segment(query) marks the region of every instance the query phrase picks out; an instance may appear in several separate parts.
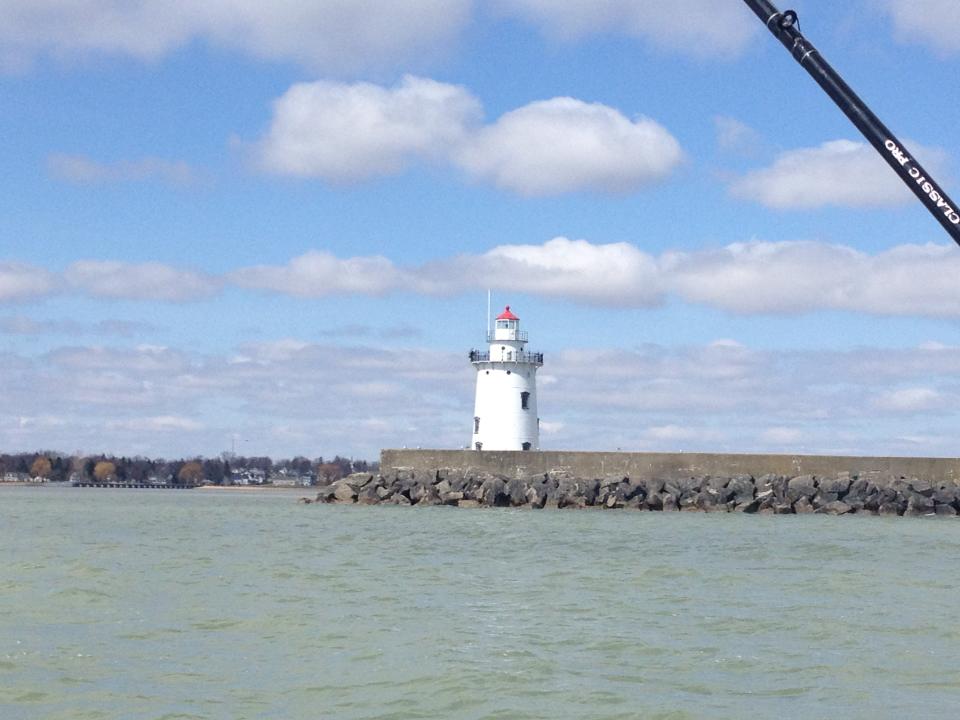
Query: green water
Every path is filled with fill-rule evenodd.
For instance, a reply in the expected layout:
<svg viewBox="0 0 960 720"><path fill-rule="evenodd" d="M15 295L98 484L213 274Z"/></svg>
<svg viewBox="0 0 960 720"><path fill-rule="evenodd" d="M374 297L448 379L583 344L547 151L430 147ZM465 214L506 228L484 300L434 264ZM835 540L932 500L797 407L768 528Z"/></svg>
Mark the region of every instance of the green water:
<svg viewBox="0 0 960 720"><path fill-rule="evenodd" d="M445 719L782 718L954 718L960 715L960 520L662 513L296 505L297 493L233 493L6 487L0 494L0 716L4 720L251 718Z"/></svg>

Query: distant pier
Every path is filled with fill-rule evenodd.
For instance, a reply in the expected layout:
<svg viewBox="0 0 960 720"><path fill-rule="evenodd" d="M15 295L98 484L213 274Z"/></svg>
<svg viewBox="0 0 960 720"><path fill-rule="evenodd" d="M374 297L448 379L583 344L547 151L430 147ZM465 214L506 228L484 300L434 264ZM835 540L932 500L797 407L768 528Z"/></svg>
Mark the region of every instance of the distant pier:
<svg viewBox="0 0 960 720"><path fill-rule="evenodd" d="M111 483L89 482L76 482L71 484L72 487L96 488L115 489L147 489L188 490L197 487L194 485L139 483Z"/></svg>

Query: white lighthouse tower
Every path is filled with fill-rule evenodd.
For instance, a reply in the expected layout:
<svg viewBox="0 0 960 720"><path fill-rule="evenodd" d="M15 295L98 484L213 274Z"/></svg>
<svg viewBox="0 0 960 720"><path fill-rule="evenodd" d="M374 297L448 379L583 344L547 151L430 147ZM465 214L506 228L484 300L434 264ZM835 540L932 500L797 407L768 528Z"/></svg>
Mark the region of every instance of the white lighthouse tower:
<svg viewBox="0 0 960 720"><path fill-rule="evenodd" d="M470 359L477 372L475 409L471 447L476 450L539 450L539 423L536 392L536 371L543 363L543 354L524 351L528 333L519 329L519 319L507 306L504 312L497 316L492 334L488 334L489 351L471 350Z"/></svg>

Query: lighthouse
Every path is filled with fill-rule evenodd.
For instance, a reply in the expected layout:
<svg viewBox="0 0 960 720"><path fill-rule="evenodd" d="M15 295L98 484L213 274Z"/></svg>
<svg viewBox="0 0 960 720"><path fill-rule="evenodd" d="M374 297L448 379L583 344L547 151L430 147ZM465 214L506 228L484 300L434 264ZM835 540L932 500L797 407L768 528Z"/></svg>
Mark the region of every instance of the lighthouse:
<svg viewBox="0 0 960 720"><path fill-rule="evenodd" d="M543 363L543 354L526 352L527 332L520 330L519 319L507 305L504 312L497 316L494 328L487 338L489 345L488 351L471 350L469 357L477 373L475 408L471 448L478 450L539 450L539 423L536 392L536 371Z"/></svg>

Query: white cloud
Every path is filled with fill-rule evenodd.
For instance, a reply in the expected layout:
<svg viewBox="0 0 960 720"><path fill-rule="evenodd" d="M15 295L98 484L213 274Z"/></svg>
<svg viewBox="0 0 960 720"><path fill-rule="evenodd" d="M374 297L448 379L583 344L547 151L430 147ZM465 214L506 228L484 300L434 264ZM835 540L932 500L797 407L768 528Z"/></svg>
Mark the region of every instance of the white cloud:
<svg viewBox="0 0 960 720"><path fill-rule="evenodd" d="M960 254L953 245L905 244L872 254L846 246L815 242L747 242L696 251L667 251L654 256L627 242L598 244L558 236L540 245L501 245L481 254L465 254L420 265L399 265L385 256L338 257L326 251L310 251L282 265L245 266L219 277L157 263L138 264L89 260L75 262L60 276L38 269L8 263L0 266L0 300L22 300L56 292L60 287L94 298L184 302L210 297L228 283L244 288L304 298L350 295L382 296L401 292L432 296L457 295L479 289L516 291L603 307L650 308L674 300L746 315L777 315L839 310L873 315L960 318L960 299L953 280L960 275ZM131 327L87 327L7 321L0 324L3 332L33 334L40 332L130 334ZM730 341L719 341L711 347L738 347ZM371 333L369 329L346 328L355 335Z"/></svg>
<svg viewBox="0 0 960 720"><path fill-rule="evenodd" d="M763 431L760 435L759 439L764 445L781 447L790 446L796 446L804 441L804 432L796 428L780 427L774 427Z"/></svg>
<svg viewBox="0 0 960 720"><path fill-rule="evenodd" d="M184 161L173 161L149 157L136 160L124 160L112 163L102 163L81 155L52 154L47 160L48 169L54 177L77 184L92 184L146 181L156 179L172 185L191 185L199 181L199 175L193 167Z"/></svg>
<svg viewBox="0 0 960 720"><path fill-rule="evenodd" d="M347 84L328 82L301 83L293 86L275 102L272 125L258 147L261 164L268 171L304 177L317 177L334 183L352 182L372 177L397 173L414 159L443 159L461 141L468 126L479 119L481 112L479 102L462 87L406 75L396 88L389 89L368 83Z"/></svg>
<svg viewBox="0 0 960 720"><path fill-rule="evenodd" d="M292 260L285 266L257 266L239 269L229 274L228 279L235 284L245 288L270 291L302 297L323 297L332 295L349 294L381 295L394 290L401 284L403 274L391 261L382 256L358 257L340 259L327 252L311 251Z"/></svg>
<svg viewBox="0 0 960 720"><path fill-rule="evenodd" d="M695 440L703 435L702 429L685 426L682 427L674 424L650 427L643 431L642 436L648 440L660 442L678 442Z"/></svg>
<svg viewBox="0 0 960 720"><path fill-rule="evenodd" d="M764 141L756 130L736 118L725 116L715 116L714 121L718 147L723 151L741 153L745 155L755 155L763 145Z"/></svg>
<svg viewBox="0 0 960 720"><path fill-rule="evenodd" d="M65 280L74 289L99 298L184 302L209 297L220 290L220 281L195 271L176 268L161 263L151 262L137 264L115 261L82 260L72 263L64 273Z"/></svg>
<svg viewBox="0 0 960 720"><path fill-rule="evenodd" d="M70 347L31 357L5 352L0 380L0 447L49 447L178 456L197 453L215 455L239 435L238 449L246 454L302 455L352 454L372 460L380 447L459 447L469 440L474 374L461 353L407 347L397 350L317 344L291 338L234 347L217 356L151 346L134 348ZM683 347L643 346L632 350L573 348L547 354L545 367L556 382L541 385L538 402L549 447L605 450L659 447L692 451L754 451L760 448L860 454L949 454L960 419L956 398L960 348L923 349L864 348L848 351L769 351L728 343Z"/></svg>
<svg viewBox="0 0 960 720"><path fill-rule="evenodd" d="M119 320L103 320L95 322L81 322L73 320L38 320L24 316L0 317L0 333L14 335L34 336L51 335L71 335L133 336L139 333L157 329L149 323Z"/></svg>
<svg viewBox="0 0 960 720"><path fill-rule="evenodd" d="M581 191L625 193L666 177L684 157L678 142L667 130L649 118L640 117L632 121L611 107L563 97L532 103L507 113L490 126L481 127L482 105L463 87L407 75L395 88L386 88L368 83L313 82L294 85L275 102L271 127L255 148L261 168L278 174L318 178L331 183L346 183L399 173L416 161L444 162L458 166L471 176L524 195L539 196Z"/></svg>
<svg viewBox="0 0 960 720"><path fill-rule="evenodd" d="M315 3L295 0L196 0L175 5L159 0L0 0L0 68L16 69L26 67L39 55L68 58L90 54L119 54L147 60L155 59L197 39L269 60L295 61L318 70L353 71L432 53L448 44L469 20L473 0L323 0Z"/></svg>
<svg viewBox="0 0 960 720"><path fill-rule="evenodd" d="M743 314L795 314L832 310L873 314L930 317L960 317L960 299L952 279L960 275L960 254L953 245L902 245L872 255L846 246L812 242L752 242L699 251L668 251L656 257L628 243L597 244L558 236L541 245L501 245L479 255L462 255L417 266L401 267L382 256L339 259L326 252L309 252L285 265L243 268L227 275L230 281L240 286L304 297L319 297L344 293L374 295L403 291L429 295L452 295L478 289L516 290L588 304L615 307L654 307L671 298Z"/></svg>
<svg viewBox="0 0 960 720"><path fill-rule="evenodd" d="M131 418L119 421L107 421L106 430L113 432L122 431L145 432L155 432L168 433L182 431L194 432L204 429L204 424L188 417L169 415L138 418Z"/></svg>
<svg viewBox="0 0 960 720"><path fill-rule="evenodd" d="M886 410L896 412L912 413L928 411L943 408L947 402L940 392L927 387L913 387L911 388L902 388L883 392L875 401L876 407Z"/></svg>
<svg viewBox="0 0 960 720"><path fill-rule="evenodd" d="M45 269L20 263L0 261L0 302L23 301L37 298L52 294L57 290L56 276Z"/></svg>
<svg viewBox="0 0 960 720"><path fill-rule="evenodd" d="M670 2L652 2L647 0L528 0L496 0L495 6L503 13L523 18L540 26L549 34L567 40L602 32L612 32L643 38L658 46L698 56L729 55L741 51L757 30L747 13L738 6L713 0L674 0Z"/></svg>
<svg viewBox="0 0 960 720"><path fill-rule="evenodd" d="M932 433L923 443L902 441L904 437L927 433L924 416L935 422L936 429L955 428L960 416L953 401L960 354L956 348L938 351L862 348L850 351L760 351L747 346L712 345L688 347L645 346L632 350L568 350L546 355L545 364L558 382L542 388L538 400L541 416L564 423L563 430L551 438L552 447L635 450L654 448L735 452L758 451L858 454L938 454L949 450L949 432ZM914 378L922 378L922 391L899 392ZM882 374L868 371L875 365L884 366ZM898 402L879 403L877 399L893 398Z"/></svg>
<svg viewBox="0 0 960 720"><path fill-rule="evenodd" d="M554 435L560 433L564 427L564 423L560 422L556 422L542 421L539 426L541 435Z"/></svg>
<svg viewBox="0 0 960 720"><path fill-rule="evenodd" d="M117 349L101 346L77 346L73 347L63 347L49 353L47 360L54 366L81 372L93 371L114 374L126 371L138 373L142 377L177 372L186 372L189 367L189 362L185 354L169 348L157 346L141 346L130 349Z"/></svg>
<svg viewBox="0 0 960 720"><path fill-rule="evenodd" d="M657 280L656 265L651 257L628 243L595 245L583 240L575 240L559 237L540 245L506 245L496 247L481 257L481 262L492 262L507 272L503 276L498 272L485 279L491 281L498 279L497 288L523 287L526 291L549 296L560 296L600 304L649 306L659 303L661 293Z"/></svg>
<svg viewBox="0 0 960 720"><path fill-rule="evenodd" d="M772 208L794 210L829 206L852 207L877 207L910 202L912 196L897 175L886 164L872 147L865 143L845 140L836 140L824 143L818 147L793 150L781 154L771 166L751 172L733 182L730 189L733 195L740 198L755 201ZM940 155L925 149L922 154L927 157Z"/></svg>
<svg viewBox="0 0 960 720"><path fill-rule="evenodd" d="M639 117L632 121L613 108L597 103L586 103L567 96L532 103L506 114L474 136L458 154L457 161L468 173L523 195L540 196L586 190L625 193L666 177L681 161L683 156L679 143L666 129L649 118Z"/></svg>
<svg viewBox="0 0 960 720"><path fill-rule="evenodd" d="M173 456L198 453L213 455L230 446L232 434L240 436L237 450L249 454L328 456L338 453L374 459L380 447L412 445L456 447L469 441L472 376L461 354L405 347L402 351L313 344L291 339L244 345L227 351L223 356L186 353L169 348L143 346L138 348L71 347L28 358L6 353L0 378L0 447L50 447ZM48 414L51 407L62 420L59 429L25 426L18 420Z"/></svg>
<svg viewBox="0 0 960 720"><path fill-rule="evenodd" d="M402 62L421 61L447 49L472 19L477 0L317 0L309 3L296 0L195 0L174 6L161 0L0 0L0 69L23 70L40 56L66 61L85 56L118 55L153 61L196 40L268 60L299 63L315 70L353 73L364 69L390 67ZM706 0L675 0L669 3L627 0L498 0L493 4L500 14L529 21L554 37L569 40L586 35L610 32L644 39L657 46L699 57L737 54L758 30L743 9Z"/></svg>
<svg viewBox="0 0 960 720"><path fill-rule="evenodd" d="M455 294L474 288L513 290L521 286L526 292L602 305L651 306L658 304L662 298L655 259L628 243L595 245L586 241L557 237L541 245L500 245L481 255L464 255L406 270L409 280L407 286L427 294Z"/></svg>
<svg viewBox="0 0 960 720"><path fill-rule="evenodd" d="M862 270L866 256L848 247L808 242L788 242L780 243L753 242L732 244L719 249L694 252L666 253L662 258L662 270L668 276L671 289L684 300L741 313L796 313L836 306L841 300L850 279L856 278L857 270Z"/></svg>
<svg viewBox="0 0 960 720"><path fill-rule="evenodd" d="M960 299L953 279L960 271L960 256L955 247L934 244L897 246L873 256L846 246L811 242L752 242L733 244L717 250L665 254L660 258L664 284L681 299L739 313L756 314L802 313L823 310L840 310L881 315L909 315L933 317L960 317Z"/></svg>
<svg viewBox="0 0 960 720"><path fill-rule="evenodd" d="M947 54L960 52L960 37L955 30L960 24L960 5L954 0L884 0L893 19L899 38L906 42L925 42L940 52Z"/></svg>

